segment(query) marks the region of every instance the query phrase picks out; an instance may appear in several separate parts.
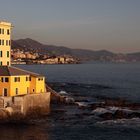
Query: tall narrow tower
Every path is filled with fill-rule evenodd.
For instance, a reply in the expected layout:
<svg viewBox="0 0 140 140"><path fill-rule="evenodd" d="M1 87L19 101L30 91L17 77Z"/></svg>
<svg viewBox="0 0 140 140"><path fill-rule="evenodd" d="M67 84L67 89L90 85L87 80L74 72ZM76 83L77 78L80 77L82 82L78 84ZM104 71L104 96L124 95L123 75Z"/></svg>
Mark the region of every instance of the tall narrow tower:
<svg viewBox="0 0 140 140"><path fill-rule="evenodd" d="M11 52L10 54L11 48L11 32L12 24L7 22L0 22L0 66L10 66L11 64Z"/></svg>

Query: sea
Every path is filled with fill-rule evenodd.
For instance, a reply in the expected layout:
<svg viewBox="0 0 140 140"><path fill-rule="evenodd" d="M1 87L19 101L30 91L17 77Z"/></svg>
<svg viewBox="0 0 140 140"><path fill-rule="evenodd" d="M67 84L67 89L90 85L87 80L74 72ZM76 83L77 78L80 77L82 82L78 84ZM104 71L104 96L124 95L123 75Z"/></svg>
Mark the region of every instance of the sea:
<svg viewBox="0 0 140 140"><path fill-rule="evenodd" d="M73 64L45 65L15 65L15 67L23 68L23 69L42 74L46 77L46 82L55 90L59 93L73 99L77 102L77 105L72 105L52 104L50 114L44 118L40 118L33 120L28 124L0 124L0 140L140 140L140 118L136 117L129 119L124 118L107 120L98 118L98 115L93 115L94 110L87 108L88 104L101 101L99 99L120 99L125 100L131 103L140 103L140 63L115 63L87 62L89 63L77 64ZM99 108L95 113L99 114L104 110ZM136 112L140 111L138 108Z"/></svg>

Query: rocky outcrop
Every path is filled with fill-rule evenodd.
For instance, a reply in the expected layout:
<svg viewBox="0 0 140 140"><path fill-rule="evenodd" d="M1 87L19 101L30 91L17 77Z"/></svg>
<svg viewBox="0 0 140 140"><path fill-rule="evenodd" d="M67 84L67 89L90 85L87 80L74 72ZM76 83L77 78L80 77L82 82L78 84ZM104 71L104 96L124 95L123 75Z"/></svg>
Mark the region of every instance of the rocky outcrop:
<svg viewBox="0 0 140 140"><path fill-rule="evenodd" d="M90 102L86 101L85 102L81 101L77 102L76 103L80 109L88 110L92 110L91 111L88 115L89 116L91 115L95 117L95 118L99 118L105 120L110 120L125 119L140 118L140 103L135 103L128 101L120 99L103 98L99 98L98 97L99 101Z"/></svg>
<svg viewBox="0 0 140 140"><path fill-rule="evenodd" d="M47 89L51 94L51 99L50 97L51 103L60 104L75 104L75 102L74 98L67 96L66 92L65 94L64 92L64 96L62 91L60 94L55 91L50 87L47 85L46 84Z"/></svg>

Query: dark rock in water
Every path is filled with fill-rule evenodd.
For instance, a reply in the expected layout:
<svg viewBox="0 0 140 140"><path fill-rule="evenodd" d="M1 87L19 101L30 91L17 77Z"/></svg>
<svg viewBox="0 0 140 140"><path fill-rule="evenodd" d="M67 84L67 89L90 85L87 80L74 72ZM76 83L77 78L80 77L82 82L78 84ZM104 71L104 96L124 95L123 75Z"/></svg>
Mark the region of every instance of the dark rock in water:
<svg viewBox="0 0 140 140"><path fill-rule="evenodd" d="M113 114L109 112L106 112L106 113L99 115L99 117L104 118L106 120L110 120L114 118Z"/></svg>
<svg viewBox="0 0 140 140"><path fill-rule="evenodd" d="M66 97L65 99L65 103L68 104L74 104L75 102L75 100L74 99L70 97Z"/></svg>
<svg viewBox="0 0 140 140"><path fill-rule="evenodd" d="M122 107L126 106L126 101L119 99L118 100L112 99L113 100L109 99L106 99L105 101L105 105L108 106L113 106Z"/></svg>
<svg viewBox="0 0 140 140"><path fill-rule="evenodd" d="M126 106L127 107L134 110L140 109L140 103L127 103Z"/></svg>
<svg viewBox="0 0 140 140"><path fill-rule="evenodd" d="M129 101L123 100L125 99L119 99L117 98L113 99L115 98L111 99L113 98L101 97L96 97L99 99L103 101L103 103L99 104L94 104L90 107L96 108L96 106L101 107L105 106L103 107L107 106L106 107L108 106L121 107L127 107L127 108L135 110L140 109L140 103L132 103Z"/></svg>
<svg viewBox="0 0 140 140"><path fill-rule="evenodd" d="M51 93L51 103L61 104L65 102L65 97L62 96L56 93Z"/></svg>
<svg viewBox="0 0 140 140"><path fill-rule="evenodd" d="M140 113L138 112L132 112L134 113L128 114L129 119L130 118L140 118Z"/></svg>
<svg viewBox="0 0 140 140"><path fill-rule="evenodd" d="M122 110L117 110L113 115L114 119L117 119L128 118L128 114Z"/></svg>
<svg viewBox="0 0 140 140"><path fill-rule="evenodd" d="M103 102L96 102L91 104L90 103L90 108L93 109L95 109L99 107L105 107L105 103Z"/></svg>
<svg viewBox="0 0 140 140"><path fill-rule="evenodd" d="M130 112L126 112L128 111L121 109L123 110L119 109L117 110L113 113L114 112L106 112L99 115L99 117L100 117L106 120L115 119L115 120L118 119L124 119L125 117L125 119L140 118L140 113L138 112L132 112L134 111Z"/></svg>
<svg viewBox="0 0 140 140"><path fill-rule="evenodd" d="M106 120L119 119L128 118L128 115L124 112L121 110L117 110L115 113L109 112L104 113L99 115L99 117L100 117Z"/></svg>
<svg viewBox="0 0 140 140"><path fill-rule="evenodd" d="M79 108L82 109L88 109L90 107L88 103L89 102L75 102L76 106L77 104Z"/></svg>

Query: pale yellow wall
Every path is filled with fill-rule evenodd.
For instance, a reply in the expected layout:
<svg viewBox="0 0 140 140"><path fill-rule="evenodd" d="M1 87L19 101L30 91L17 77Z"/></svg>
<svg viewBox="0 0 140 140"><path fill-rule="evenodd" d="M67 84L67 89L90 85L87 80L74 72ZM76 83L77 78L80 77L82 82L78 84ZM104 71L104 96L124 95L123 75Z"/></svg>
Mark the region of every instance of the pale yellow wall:
<svg viewBox="0 0 140 140"><path fill-rule="evenodd" d="M46 92L45 87L45 78L43 77L37 77L36 80L36 93L41 93ZM44 79L39 81L39 80L37 79L41 78L39 79L43 78Z"/></svg>
<svg viewBox="0 0 140 140"><path fill-rule="evenodd" d="M11 44L10 46L11 42L11 23L0 22L0 29L4 29L4 34L0 34L0 40L4 40L4 45L0 45L0 51L4 52L3 53L3 57L0 57L0 62L1 60L3 64L1 65L7 65L7 62L9 62L9 66L11 64L10 60L11 52L10 54ZM8 28L10 30L10 34L8 36L7 33ZM7 51L9 51L9 57L7 57ZM6 45L6 39L8 41L8 45ZM9 43L10 40L10 45Z"/></svg>
<svg viewBox="0 0 140 140"><path fill-rule="evenodd" d="M46 92L45 83L45 78L43 77L31 77L31 88L30 89L31 93L34 93ZM44 79L42 80L40 80L40 81L37 79L42 78ZM34 92L33 91L34 88Z"/></svg>
<svg viewBox="0 0 140 140"><path fill-rule="evenodd" d="M10 92L11 90L10 94L11 96L15 96L16 94L16 88L18 88L18 94L16 95L22 95L27 94L27 86L29 89L29 93L30 91L30 81L26 81L26 76L30 76L28 75L24 76L26 75L22 76L11 76L11 81ZM15 77L20 77L20 82L16 82L14 81Z"/></svg>
<svg viewBox="0 0 140 140"><path fill-rule="evenodd" d="M36 77L33 77L32 75L31 80L30 89L30 93L36 93ZM33 90L34 90L34 91L33 92Z"/></svg>
<svg viewBox="0 0 140 140"><path fill-rule="evenodd" d="M26 81L26 77L29 77L29 75L25 75L23 76L9 76L8 79L9 77L9 82L3 82L2 83L1 78L6 76L1 76L0 79L0 96L3 96L3 89L6 88L7 88L8 92L8 95L7 96L25 95L25 94L29 93L27 94L38 93L42 93L46 92L45 79L45 77L31 77L31 81ZM20 81L16 82L15 81L15 77L20 77ZM18 90L18 94L16 94L16 87ZM43 78L43 80L38 80L39 78ZM27 89L28 87L28 91L27 93ZM34 88L34 93L33 91Z"/></svg>

